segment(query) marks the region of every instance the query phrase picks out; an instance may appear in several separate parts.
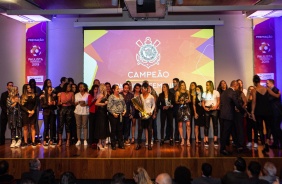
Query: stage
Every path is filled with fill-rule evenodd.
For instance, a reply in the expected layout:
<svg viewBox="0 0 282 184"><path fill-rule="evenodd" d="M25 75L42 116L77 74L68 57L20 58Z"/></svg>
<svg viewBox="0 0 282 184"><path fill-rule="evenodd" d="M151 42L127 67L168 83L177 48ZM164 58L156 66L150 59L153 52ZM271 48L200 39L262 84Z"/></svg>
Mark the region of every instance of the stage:
<svg viewBox="0 0 282 184"><path fill-rule="evenodd" d="M153 144L153 150L148 151L143 142L141 150L135 151L135 145L125 146L125 149L112 150L110 147L103 150L94 149L89 146L78 146L72 145L66 148L65 143L60 147L50 147L45 148L41 145L38 145L34 148L30 146L23 148L10 148L10 140L6 140L6 144L0 147L0 159L4 159L8 161L10 165L10 174L14 175L16 179L20 179L22 171L29 171L28 163L31 159L36 157L40 159L42 165L42 169L53 169L57 179L65 171L73 171L78 179L109 179L117 172L123 172L128 179L132 178L133 172L139 166L144 167L148 172L151 178L155 178L159 173L166 172L173 176L174 170L177 166L182 165L187 166L191 171L193 177L197 177L201 175L201 164L208 161L213 167L213 177L222 177L225 172L232 170L235 157L240 156L245 158L248 164L252 160L259 161L262 165L267 161L273 162L276 166L279 174L282 164L282 150L272 150L267 154L262 154L262 146L258 146L258 150L247 150L243 153L237 153L236 149L230 146L228 150L232 151L232 155L228 156L224 156L220 155L219 148L215 149L212 142L207 150L202 143L196 146L193 140L190 147L177 144L171 146L167 143L160 147L159 142Z"/></svg>

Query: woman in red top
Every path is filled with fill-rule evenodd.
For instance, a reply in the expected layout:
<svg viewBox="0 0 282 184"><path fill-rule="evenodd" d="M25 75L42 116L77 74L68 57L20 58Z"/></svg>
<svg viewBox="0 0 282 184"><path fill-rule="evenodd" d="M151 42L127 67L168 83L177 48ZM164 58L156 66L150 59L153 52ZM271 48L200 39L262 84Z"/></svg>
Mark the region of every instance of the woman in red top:
<svg viewBox="0 0 282 184"><path fill-rule="evenodd" d="M65 83L63 87L63 93L62 91L59 95L58 93L58 104L62 104L62 108L60 112L60 122L58 127L59 139L58 146L61 146L62 144L62 135L64 126L65 124L65 128L67 135L67 139L66 146L69 146L70 142L69 143L70 137L70 126L72 117L73 109L72 111L72 106L74 103L74 94L75 93L71 92L71 84L67 83Z"/></svg>
<svg viewBox="0 0 282 184"><path fill-rule="evenodd" d="M95 114L96 112L97 106L95 106L95 104L97 100L98 88L100 87L97 85L93 85L90 91L89 92L88 100L89 112L89 144L93 146L99 141L96 139L94 139L94 132L96 116Z"/></svg>

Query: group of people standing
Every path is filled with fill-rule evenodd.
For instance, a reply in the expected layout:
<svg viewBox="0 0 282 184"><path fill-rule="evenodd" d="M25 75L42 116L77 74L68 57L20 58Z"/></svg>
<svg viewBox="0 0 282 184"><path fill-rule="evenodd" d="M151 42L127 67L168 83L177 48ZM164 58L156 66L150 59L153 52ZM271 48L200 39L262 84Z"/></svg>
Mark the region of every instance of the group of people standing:
<svg viewBox="0 0 282 184"><path fill-rule="evenodd" d="M82 144L97 144L97 149L105 149L106 139L110 136L111 149L116 150L116 141L119 149L124 149L126 145L134 144L137 137L136 150L141 150L143 129L145 130L147 150L152 150L152 139L157 140L157 115L160 111L160 133L161 137L160 144L162 146L167 139L172 146L176 142L183 146L191 146L191 124L194 119L195 145L200 144L202 140L200 128L204 126L204 135L203 140L205 148L210 145L209 138L210 120L212 120L213 130L213 143L215 147L219 146L218 136L220 131L221 138L220 142L221 146L220 152L225 155L229 154L225 146L229 144L230 135L239 152L246 146L252 148L252 128L254 132L254 148L257 148L259 133L261 142L264 146L264 152L268 152L270 135L273 134L274 142L270 148L276 148L282 146L282 137L280 125L282 115L280 95L280 91L275 87L272 79L267 80L267 87L260 86L260 77L255 75L253 79L254 85L245 90L241 79L232 81L229 88L223 79L216 90L212 81L206 81L206 89L192 81L188 90L186 83L177 78L173 78L173 88L170 89L167 83L162 84L162 92L158 95L149 82L145 80L142 84L136 83L132 88L132 84L129 80L123 84L121 90L119 85L107 83L101 85L99 80L95 79L90 90L86 84L81 81L77 86L71 78L61 77L60 85L53 89L51 79L45 79L42 91L37 87L34 79L23 86L21 98L19 97L18 88L11 82L7 83L7 91L1 94L1 136L0 143L4 144L6 125L8 121L12 140L11 147L27 146L29 137L32 146L36 146L37 123L39 107L43 109L44 127L43 146L63 145L62 137L64 126L66 134L66 147L73 143L78 146ZM266 142L263 132L263 121L265 122L267 131ZM247 119L247 129L244 131L244 119ZM247 134L248 142L244 143L244 132ZM138 121L138 136L134 134ZM81 138L83 133L83 143ZM221 124L219 129L218 122Z"/></svg>

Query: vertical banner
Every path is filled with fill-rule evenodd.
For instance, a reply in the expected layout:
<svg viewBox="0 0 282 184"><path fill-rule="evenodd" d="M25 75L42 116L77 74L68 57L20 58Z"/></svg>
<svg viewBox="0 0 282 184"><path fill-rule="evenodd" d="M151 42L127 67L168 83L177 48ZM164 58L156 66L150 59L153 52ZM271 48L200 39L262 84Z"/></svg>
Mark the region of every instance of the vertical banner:
<svg viewBox="0 0 282 184"><path fill-rule="evenodd" d="M274 20L275 19L272 18L268 19L253 19L254 25L254 73L259 75L262 81L261 83L263 84L265 83L267 79L276 79L276 64L275 43L275 31Z"/></svg>
<svg viewBox="0 0 282 184"><path fill-rule="evenodd" d="M47 23L45 22L40 22L42 23L30 24L26 24L26 82L28 82L32 78L36 80L37 87L38 86L43 86L44 81L46 78L46 29Z"/></svg>

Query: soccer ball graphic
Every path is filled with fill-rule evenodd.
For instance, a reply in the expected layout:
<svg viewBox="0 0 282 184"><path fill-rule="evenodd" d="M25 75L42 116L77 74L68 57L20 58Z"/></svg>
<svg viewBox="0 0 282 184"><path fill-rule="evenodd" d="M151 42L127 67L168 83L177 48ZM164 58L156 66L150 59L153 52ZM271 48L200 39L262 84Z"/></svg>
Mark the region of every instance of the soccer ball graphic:
<svg viewBox="0 0 282 184"><path fill-rule="evenodd" d="M30 53L34 56L39 56L41 53L41 48L37 45L35 45L31 48Z"/></svg>
<svg viewBox="0 0 282 184"><path fill-rule="evenodd" d="M271 48L270 50L270 45L268 43L264 42L262 42L259 48L259 50L263 53L265 53L270 52Z"/></svg>

